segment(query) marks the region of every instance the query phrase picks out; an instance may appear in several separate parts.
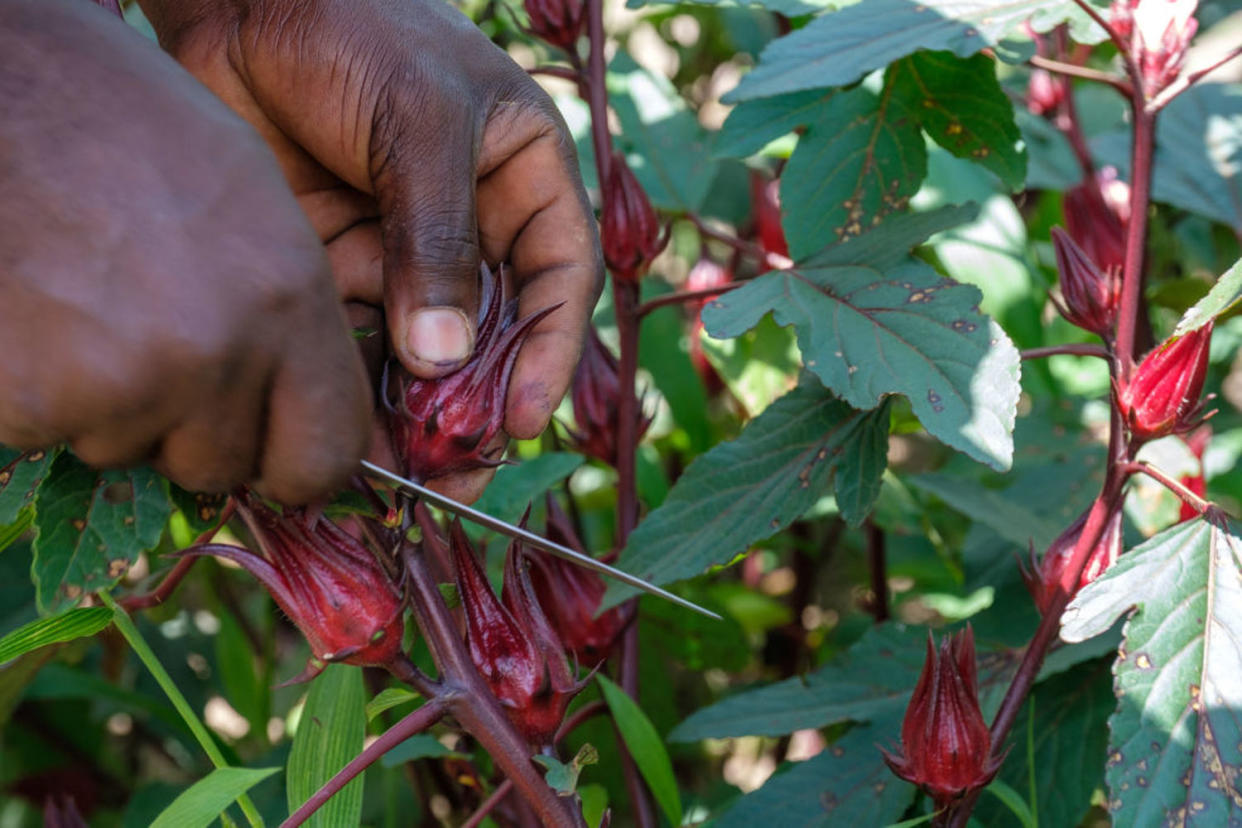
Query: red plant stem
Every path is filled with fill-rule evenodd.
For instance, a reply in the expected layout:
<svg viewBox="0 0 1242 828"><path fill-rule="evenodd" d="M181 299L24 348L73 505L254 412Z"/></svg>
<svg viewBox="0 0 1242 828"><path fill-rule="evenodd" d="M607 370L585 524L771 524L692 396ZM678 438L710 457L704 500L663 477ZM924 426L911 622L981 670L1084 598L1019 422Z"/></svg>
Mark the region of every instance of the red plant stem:
<svg viewBox="0 0 1242 828"><path fill-rule="evenodd" d="M118 602L128 613L143 610L162 604L180 584L199 558L195 556L183 558L167 573L159 585L153 590L144 594L130 596ZM232 517L236 509L236 501L231 497L226 500L221 510L216 524L195 538L190 546L195 546L208 543Z"/></svg>
<svg viewBox="0 0 1242 828"><path fill-rule="evenodd" d="M530 759L532 751L510 722L473 664L435 581L420 550L406 542L402 550L411 592L411 606L441 675L441 684L448 711L482 746L535 812L542 825L552 828L580 828L583 824L580 813L569 800L560 798L547 784Z"/></svg>
<svg viewBox="0 0 1242 828"><path fill-rule="evenodd" d="M1031 57L1028 62L1031 66L1042 69L1052 73L1104 83L1111 86L1128 95L1129 87L1125 80L1109 73L1070 63L1043 57L1037 55Z"/></svg>
<svg viewBox="0 0 1242 828"><path fill-rule="evenodd" d="M641 318L653 311L669 305L680 304L713 298L742 286L745 282L736 282L698 290L677 292L660 296L642 303L635 312Z"/></svg>
<svg viewBox="0 0 1242 828"><path fill-rule="evenodd" d="M640 417L638 396L636 391L639 333L639 288L637 283L614 278L613 287L615 316L618 330L620 347L618 366L620 397L618 401L616 470L618 474L617 527L618 548L623 548L637 521L638 509L636 486L636 452Z"/></svg>
<svg viewBox="0 0 1242 828"><path fill-rule="evenodd" d="M1131 200L1122 289L1119 309L1116 340L1116 352L1119 380L1123 385L1128 382L1134 363L1135 333L1141 296L1142 276L1147 230L1155 136L1155 115L1145 110L1141 91L1136 91L1134 96Z"/></svg>
<svg viewBox="0 0 1242 828"><path fill-rule="evenodd" d="M386 753L407 739L431 726L446 713L448 696L431 699L399 721L356 756L329 780L281 824L281 828L296 828L302 824L334 795Z"/></svg>
<svg viewBox="0 0 1242 828"><path fill-rule="evenodd" d="M1094 175L1094 163L1078 116L1076 102L1073 93L1073 87L1069 78L1061 78L1059 82L1063 85L1063 94L1057 115L1054 120L1055 125L1065 136L1082 170L1085 179L1091 179ZM1059 26L1055 33L1056 47L1059 55L1063 56L1070 50L1065 26ZM1129 96L1129 86L1123 88L1123 94Z"/></svg>
<svg viewBox="0 0 1242 828"><path fill-rule="evenodd" d="M1089 356L1104 358L1109 358L1109 353L1104 346L1086 343L1071 344L1048 346L1021 350L1020 355L1021 359L1028 360L1043 358L1056 355L1066 355Z"/></svg>
<svg viewBox="0 0 1242 828"><path fill-rule="evenodd" d="M865 526L867 554L873 595L870 609L877 625L889 619L888 585L886 570L886 539L884 530L869 520Z"/></svg>
<svg viewBox="0 0 1242 828"><path fill-rule="evenodd" d="M529 75L543 75L566 80L579 84L582 80L578 72L573 69L558 66L546 65L542 65L527 70Z"/></svg>
<svg viewBox="0 0 1242 828"><path fill-rule="evenodd" d="M607 180L612 150L612 141L608 130L605 50L606 43L603 22L603 0L586 0L587 30L589 45L586 76L586 92L592 123L592 139L599 185L602 190Z"/></svg>
<svg viewBox="0 0 1242 828"><path fill-rule="evenodd" d="M706 224L702 218L693 213L687 213L686 217L695 225L700 235L723 243L731 247L739 253L756 260L760 267L775 269L787 269L793 265L793 261L787 257L765 251L761 246L745 240L726 232L718 230Z"/></svg>
<svg viewBox="0 0 1242 828"><path fill-rule="evenodd" d="M512 781L506 778L478 807L472 815L462 824L461 828L476 828L509 793L513 787Z"/></svg>
<svg viewBox="0 0 1242 828"><path fill-rule="evenodd" d="M1165 472L1145 462L1135 462L1125 464L1121 467L1128 474L1141 473L1160 483L1180 498L1184 502L1196 510L1201 515L1205 514L1213 505L1210 501L1200 497L1179 481L1173 478Z"/></svg>

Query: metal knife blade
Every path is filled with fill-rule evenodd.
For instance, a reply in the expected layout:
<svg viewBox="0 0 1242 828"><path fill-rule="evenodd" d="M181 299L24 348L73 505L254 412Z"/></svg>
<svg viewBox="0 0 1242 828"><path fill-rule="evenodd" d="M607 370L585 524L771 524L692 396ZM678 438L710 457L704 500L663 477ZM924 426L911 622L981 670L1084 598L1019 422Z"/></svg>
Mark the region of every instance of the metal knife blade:
<svg viewBox="0 0 1242 828"><path fill-rule="evenodd" d="M694 603L671 593L638 577L610 566L570 548L555 543L527 530L482 512L363 459L361 464L364 471L421 497L432 505L453 513L492 530L527 543L549 553L656 596L715 620L722 620L721 616Z"/></svg>

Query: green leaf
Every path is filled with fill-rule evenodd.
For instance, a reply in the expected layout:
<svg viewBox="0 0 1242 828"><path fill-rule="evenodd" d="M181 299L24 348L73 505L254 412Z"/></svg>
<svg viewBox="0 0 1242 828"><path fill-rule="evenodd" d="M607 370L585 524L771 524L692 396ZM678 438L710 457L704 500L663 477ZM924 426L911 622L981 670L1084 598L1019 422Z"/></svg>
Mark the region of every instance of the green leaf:
<svg viewBox="0 0 1242 828"><path fill-rule="evenodd" d="M312 682L289 756L286 772L288 805L291 811L300 806L362 750L366 724L364 708L366 703L360 667L331 664ZM307 821L307 825L327 828L360 824L364 778L360 775L350 782Z"/></svg>
<svg viewBox="0 0 1242 828"><path fill-rule="evenodd" d="M256 784L280 771L279 767L253 769L234 767L217 768L182 793L151 823L151 828L208 828L230 804Z"/></svg>
<svg viewBox="0 0 1242 828"><path fill-rule="evenodd" d="M1104 35L1098 28L1083 22L1087 19L1071 0L1011 0L1001 3L964 0L868 0L817 18L804 27L769 44L760 55L759 65L742 79L738 87L724 98L726 104L801 90L851 84L871 72L921 49L948 50L960 57L967 57L989 47L1014 46L1010 41L1030 39L1023 29L1028 22L1038 31L1046 31L1065 19L1075 25L1075 40L1095 43ZM1015 54L1007 48L1007 53L1024 60L1031 52L1028 42Z"/></svg>
<svg viewBox="0 0 1242 828"><path fill-rule="evenodd" d="M769 317L764 319L753 329L731 339L714 339L703 330L701 337L704 353L752 418L795 386L801 363L793 332L778 325Z"/></svg>
<svg viewBox="0 0 1242 828"><path fill-rule="evenodd" d="M33 503L38 488L45 478L53 462L60 453L60 448L22 452L0 445L0 526L15 523L20 513Z"/></svg>
<svg viewBox="0 0 1242 828"><path fill-rule="evenodd" d="M1225 274L1220 277L1209 292L1183 315L1174 332L1173 336L1180 336L1200 327L1232 306L1242 297L1242 260L1238 260Z"/></svg>
<svg viewBox="0 0 1242 828"><path fill-rule="evenodd" d="M716 828L750 828L761 825L810 827L817 826L887 826L900 817L914 797L915 789L895 777L882 760L875 744L884 742L900 729L900 718L888 718L872 726L858 725L814 757L777 773L757 790L741 798L711 824Z"/></svg>
<svg viewBox="0 0 1242 828"><path fill-rule="evenodd" d="M153 548L159 540L172 509L161 478L149 468L139 468L121 471L94 471L68 452L59 453L37 494L35 524L39 532L34 542L33 574L40 611L47 612L78 600L84 593L111 587L128 569L141 552Z"/></svg>
<svg viewBox="0 0 1242 828"><path fill-rule="evenodd" d="M676 781L668 754L658 733L640 707L618 686L601 674L597 674L596 678L617 727L638 768L671 825L680 825L682 820L682 809Z"/></svg>
<svg viewBox="0 0 1242 828"><path fill-rule="evenodd" d="M916 112L909 111L904 102L887 87L878 94L860 87L831 96L801 137L781 177L782 223L792 257L801 259L830 243L857 236L887 215L903 209L926 175L927 155Z"/></svg>
<svg viewBox="0 0 1242 828"><path fill-rule="evenodd" d="M662 505L648 515L631 536L616 566L659 585L702 573L712 565L725 563L753 542L768 537L797 518L827 492L829 481L846 453L865 452L881 444L872 431L888 432L887 408L874 412L859 412L829 394L812 380L790 392L749 423L736 440L720 443L694 461L681 476ZM603 605L610 606L635 593L632 587L610 583ZM852 460L858 470L884 470L880 458Z"/></svg>
<svg viewBox="0 0 1242 828"><path fill-rule="evenodd" d="M1105 631L1117 617L1133 610L1123 629L1125 640L1114 667L1117 708L1109 721L1110 740L1106 773L1113 824L1139 827L1171 824L1231 825L1242 821L1242 802L1237 771L1242 765L1242 725L1237 714L1242 707L1242 574L1242 541L1235 523L1223 520L1219 527L1202 520L1189 521L1162 532L1127 553L1101 577L1080 591L1062 618L1062 638L1076 642Z"/></svg>
<svg viewBox="0 0 1242 828"><path fill-rule="evenodd" d="M1076 826L1082 824L1096 789L1102 787L1107 753L1107 720L1115 706L1109 661L1098 659L1078 669L1061 673L1036 685L1033 691L1034 721L1030 715L1030 704L1024 705L1011 731L1011 752L1002 767L999 778L1012 791L1025 792L1018 799L1024 809L1030 810L1029 792L1032 775L1035 783L1035 823L1047 826ZM983 826L1005 824L1001 806L984 797L976 812Z"/></svg>
<svg viewBox="0 0 1242 828"><path fill-rule="evenodd" d="M899 720L921 672L926 653L926 630L887 624L871 628L847 653L810 674L738 694L692 714L669 734L670 741L682 742L742 736L781 736L800 729L817 728L842 721Z"/></svg>
<svg viewBox="0 0 1242 828"><path fill-rule="evenodd" d="M756 153L770 142L787 134L799 127L819 120L822 107L836 94L836 90L812 89L782 95L741 102L730 112L716 137L713 148L717 157L745 157Z"/></svg>
<svg viewBox="0 0 1242 828"><path fill-rule="evenodd" d="M579 750L571 762L567 764L552 756L536 754L530 758L545 769L545 779L550 787L563 796L571 795L575 792L581 771L585 766L598 763L599 757L598 751L587 742Z"/></svg>
<svg viewBox="0 0 1242 828"><path fill-rule="evenodd" d="M561 482L583 464L584 458L578 454L550 452L516 464L501 467L474 507L481 511L511 523L518 521L528 505L540 499L547 490Z"/></svg>
<svg viewBox="0 0 1242 828"><path fill-rule="evenodd" d="M25 508L20 511L17 517L13 522L6 525L0 525L0 553L26 535L33 523L34 513L33 508Z"/></svg>
<svg viewBox="0 0 1242 828"><path fill-rule="evenodd" d="M1017 791L1001 780L997 779L988 785L986 790L1003 803L1020 822L1024 828L1037 828L1037 824L1029 806Z"/></svg>
<svg viewBox="0 0 1242 828"><path fill-rule="evenodd" d="M715 165L710 146L711 137L667 78L648 72L622 50L610 63L607 78L609 102L620 123L621 129L615 140L618 146L627 153L633 172L656 208L676 211L697 211L708 193L715 174Z"/></svg>
<svg viewBox="0 0 1242 828"><path fill-rule="evenodd" d="M706 391L693 366L686 346L685 315L681 308L671 306L657 309L645 316L640 330L639 365L650 373L657 389L667 403L677 425L686 432L692 452L697 454L707 450L711 444L711 432L707 416L708 406ZM650 299L669 291L644 291L644 299ZM650 284L659 280L645 280Z"/></svg>
<svg viewBox="0 0 1242 828"><path fill-rule="evenodd" d="M41 618L24 625L0 638L0 665L21 655L51 644L69 641L79 638L92 636L109 625L112 619L112 612L104 607L75 608L54 616Z"/></svg>
<svg viewBox="0 0 1242 828"><path fill-rule="evenodd" d="M733 6L761 8L788 17L798 17L821 11L829 6L838 7L860 1L858 0L679 0L678 5L691 5L714 6L728 9ZM633 9L642 8L652 5L664 4L665 0L627 0L626 7Z"/></svg>
<svg viewBox="0 0 1242 828"><path fill-rule="evenodd" d="M1019 130L1014 119L1014 107L997 82L994 59L984 55L976 55L964 59L942 52L918 52L891 65L886 72L886 85L904 102L906 111L914 113L930 136L953 155L975 161L992 171L1012 190L1022 189L1026 176L1026 158Z"/></svg>
<svg viewBox="0 0 1242 828"><path fill-rule="evenodd" d="M958 512L991 528L1002 537L1024 550L1033 542L1039 551L1045 548L1064 530L1065 522L1051 519L1033 509L1030 502L995 489L988 488L973 480L947 474L924 474L906 478L907 482L924 491L934 494Z"/></svg>
<svg viewBox="0 0 1242 828"><path fill-rule="evenodd" d="M197 535L215 527L219 521L221 511L228 497L226 494L212 494L188 491L170 482L169 491L173 503L183 514L192 532Z"/></svg>
<svg viewBox="0 0 1242 828"><path fill-rule="evenodd" d="M380 714L395 707L416 701L421 697L418 693L403 687L390 687L383 690L367 703L365 710L367 720L372 721Z"/></svg>
<svg viewBox="0 0 1242 828"><path fill-rule="evenodd" d="M269 675L259 668L254 651L241 626L231 610L222 607L219 611L220 630L214 639L214 648L218 670L228 702L250 723L252 733L263 733L270 717L271 693L268 684Z"/></svg>
<svg viewBox="0 0 1242 828"><path fill-rule="evenodd" d="M830 389L856 408L873 408L889 393L905 394L924 427L939 440L998 470L1006 470L1012 461L1014 424L1019 393L1020 356L1002 330L976 309L980 298L977 288L958 284L909 256L907 252L926 228L963 212L960 207L922 216L898 215L861 237L827 249L795 269L770 272L709 303L703 311L704 324L714 337L735 336L753 327L770 311L779 325L794 325L805 364Z"/></svg>

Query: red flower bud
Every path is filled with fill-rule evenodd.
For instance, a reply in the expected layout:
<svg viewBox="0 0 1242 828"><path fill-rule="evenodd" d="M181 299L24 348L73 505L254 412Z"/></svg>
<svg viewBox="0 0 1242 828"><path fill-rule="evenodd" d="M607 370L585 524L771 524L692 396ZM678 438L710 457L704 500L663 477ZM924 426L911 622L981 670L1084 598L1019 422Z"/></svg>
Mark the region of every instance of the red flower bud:
<svg viewBox="0 0 1242 828"><path fill-rule="evenodd" d="M1128 42L1129 51L1137 59L1145 93L1150 97L1161 91L1178 77L1187 51L1198 25L1193 16L1199 0L1114 0L1110 10L1110 24L1121 39Z"/></svg>
<svg viewBox="0 0 1242 828"><path fill-rule="evenodd" d="M1101 271L1120 273L1124 267L1127 229L1129 217L1129 186L1117 178L1115 168L1105 168L1096 175L1066 192L1063 203L1066 228L1069 234Z"/></svg>
<svg viewBox="0 0 1242 828"><path fill-rule="evenodd" d="M1207 371L1210 341L1214 323L1210 322L1175 339L1167 340L1146 356L1117 394L1118 404L1133 436L1140 440L1148 440L1193 428L1203 419L1200 415L1202 404L1201 397Z"/></svg>
<svg viewBox="0 0 1242 828"><path fill-rule="evenodd" d="M999 770L1000 758L990 759L990 735L978 703L973 634L969 626L962 632L942 638L938 655L929 632L925 665L910 701L902 726L900 752L882 751L886 762L896 775L921 787L931 795L938 810L948 806L968 792L988 784Z"/></svg>
<svg viewBox="0 0 1242 828"><path fill-rule="evenodd" d="M666 245L668 237L662 234L658 217L645 192L629 167L624 155L618 152L613 154L606 183L603 188L603 205L601 215L601 234L604 259L615 279L632 282L637 281Z"/></svg>
<svg viewBox="0 0 1242 828"><path fill-rule="evenodd" d="M563 647L537 603L529 577L513 544L507 553L503 602L492 591L484 570L459 523L455 521L450 532L457 586L466 618L467 647L473 662L519 732L534 746L541 747L550 744L572 698L582 688L566 658Z"/></svg>
<svg viewBox="0 0 1242 828"><path fill-rule="evenodd" d="M440 379L422 379L403 373L396 380L399 404L389 408L389 423L397 456L406 474L419 481L501 464L504 412L511 374L522 344L535 325L560 305L539 310L516 322L517 300L506 302L503 293L503 275L495 277L482 265L482 302L474 353L460 369Z"/></svg>
<svg viewBox="0 0 1242 828"><path fill-rule="evenodd" d="M1023 570L1022 576L1040 613L1045 613L1059 587L1087 519L1089 512L1085 512L1052 543L1040 559L1036 559L1035 552L1031 549L1031 571ZM1101 575L1117 560L1122 550L1122 514L1119 508L1109 516L1103 535L1090 554L1074 592L1090 583Z"/></svg>
<svg viewBox="0 0 1242 828"><path fill-rule="evenodd" d="M278 513L252 493L239 494L238 510L259 547L260 554L245 548L216 544L193 547L185 552L190 555L208 554L234 561L256 577L308 640L313 654L305 672L292 681L311 679L330 661L371 667L389 664L400 655L404 626L404 599L384 568L363 544L322 515L300 508L287 508Z"/></svg>
<svg viewBox="0 0 1242 828"><path fill-rule="evenodd" d="M1053 228L1052 233L1063 302L1057 304L1058 310L1070 323L1106 338L1112 331L1120 298L1120 281L1116 270L1101 272L1069 235L1059 228Z"/></svg>
<svg viewBox="0 0 1242 828"><path fill-rule="evenodd" d="M1047 71L1040 69L1034 69L1030 75L1026 99L1027 109L1036 115L1045 117L1055 115L1065 98L1067 84Z"/></svg>
<svg viewBox="0 0 1242 828"><path fill-rule="evenodd" d="M573 52L585 20L585 3L580 0L524 0L524 7L530 19L530 32L543 40L568 52Z"/></svg>
<svg viewBox="0 0 1242 828"><path fill-rule="evenodd" d="M591 325L581 359L576 370L571 390L571 399L578 430L570 430L570 435L577 450L611 465L616 465L617 445L617 429L619 421L620 380L617 360L600 339L595 329ZM637 433L640 438L650 425L651 418L640 416Z"/></svg>
<svg viewBox="0 0 1242 828"><path fill-rule="evenodd" d="M779 180L767 180L758 173L752 173L751 184L752 211L754 216L756 232L761 246L767 253L788 257L789 253L781 222L781 215L779 193Z"/></svg>
<svg viewBox="0 0 1242 828"><path fill-rule="evenodd" d="M598 574L534 548L525 548L524 554L530 562L529 576L536 594L560 640L581 664L594 667L606 659L632 616L615 607L595 617L607 587ZM585 552L566 516L550 495L547 499L548 517L546 537L580 552Z"/></svg>

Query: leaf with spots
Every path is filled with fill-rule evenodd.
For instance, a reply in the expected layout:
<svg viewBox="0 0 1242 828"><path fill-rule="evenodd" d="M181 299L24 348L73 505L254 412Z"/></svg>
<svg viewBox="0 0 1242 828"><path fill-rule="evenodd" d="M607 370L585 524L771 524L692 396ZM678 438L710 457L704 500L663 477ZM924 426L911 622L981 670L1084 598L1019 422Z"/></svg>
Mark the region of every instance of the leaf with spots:
<svg viewBox="0 0 1242 828"><path fill-rule="evenodd" d="M886 72L886 84L911 113L916 113L925 131L941 146L957 157L969 159L991 170L1012 190L1022 189L1026 177L1026 155L1021 133L1015 122L1013 105L996 80L995 60L982 54L963 59L942 51L938 52L918 52L891 65Z"/></svg>
<svg viewBox="0 0 1242 828"><path fill-rule="evenodd" d="M819 108L800 139L781 177L782 224L792 257L801 259L836 241L857 236L892 213L902 210L921 184L927 172L927 154L917 115L887 85L879 94L861 86L835 95Z"/></svg>
<svg viewBox="0 0 1242 828"><path fill-rule="evenodd" d="M33 502L37 491L58 453L60 448L22 452L0 445L0 526L11 524L17 521L19 513Z"/></svg>
<svg viewBox="0 0 1242 828"><path fill-rule="evenodd" d="M938 220L960 216L961 208L920 215L898 215L860 237L827 249L794 269L770 272L709 303L702 313L706 328L713 337L733 337L751 329L770 311L778 324L794 326L805 364L830 389L856 408L872 408L890 393L904 394L927 431L948 445L1002 472L1010 466L1013 450L1012 434L1019 392L1019 354L1001 328L977 310L980 294L975 287L957 283L907 254L923 231L933 232Z"/></svg>
<svg viewBox="0 0 1242 828"><path fill-rule="evenodd" d="M875 430L887 435L890 420L886 406L875 411L857 411L829 393L811 378L761 412L735 440L721 443L699 457L684 472L660 507L652 511L633 533L616 566L654 583L663 584L703 573L712 566L726 563L751 544L777 533L829 492L829 484L847 456L879 449L879 457L850 459L860 473L882 476L887 441L873 438ZM635 594L634 588L611 582L603 604L609 607ZM871 506L860 498L852 507L858 520ZM879 487L850 481L874 499Z"/></svg>
<svg viewBox="0 0 1242 828"><path fill-rule="evenodd" d="M215 527L219 521L221 512L228 498L227 494L217 493L213 494L188 491L170 482L169 487L172 502L182 513L192 531L197 535Z"/></svg>
<svg viewBox="0 0 1242 828"><path fill-rule="evenodd" d="M34 544L32 572L36 585L36 598L41 612L50 612L75 602L85 593L110 586L127 571L140 552L153 548L160 538L172 508L162 479L147 468L99 472L88 467L66 450L57 457L37 494L35 525L38 531Z"/></svg>
<svg viewBox="0 0 1242 828"><path fill-rule="evenodd" d="M1077 42L1099 42L1104 34L1072 0L868 0L819 17L804 27L771 42L761 53L759 63L724 100L727 104L800 90L849 85L878 69L922 49L948 50L960 57L967 57L990 47L1010 59L1026 59L1033 51L1026 24L1044 33L1063 21L1070 21Z"/></svg>
<svg viewBox="0 0 1242 828"><path fill-rule="evenodd" d="M1123 628L1124 642L1113 669L1117 707L1109 721L1110 735L1106 773L1113 824L1131 826L1218 826L1242 824L1242 633L1242 538L1237 524L1222 517L1218 526L1201 519L1183 523L1158 534L1123 556L1108 572L1078 593L1062 620L1061 638L1077 642L1104 632L1120 615L1130 614Z"/></svg>

